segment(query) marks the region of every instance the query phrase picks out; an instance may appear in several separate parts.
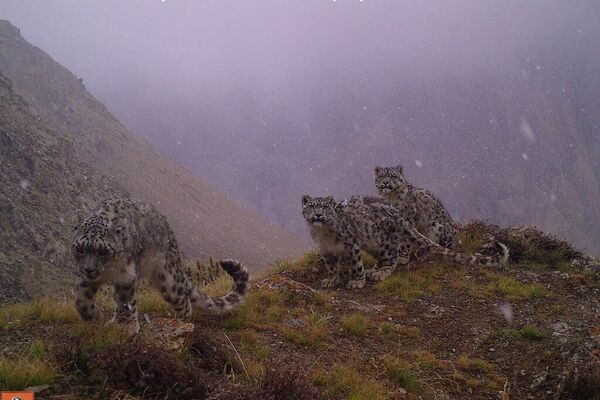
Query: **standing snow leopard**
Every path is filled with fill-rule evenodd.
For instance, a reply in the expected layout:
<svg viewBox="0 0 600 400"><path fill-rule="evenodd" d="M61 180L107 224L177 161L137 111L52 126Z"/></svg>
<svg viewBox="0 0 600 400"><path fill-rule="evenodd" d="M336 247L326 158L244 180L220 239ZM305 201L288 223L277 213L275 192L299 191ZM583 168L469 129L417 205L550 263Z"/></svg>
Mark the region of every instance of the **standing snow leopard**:
<svg viewBox="0 0 600 400"><path fill-rule="evenodd" d="M375 167L375 185L380 195L387 201L399 209L403 217L416 227L418 231L433 241L447 248L451 249L455 248L457 232L451 217L444 207L440 200L428 191L416 188L406 181L403 172L403 167L399 165L395 167Z"/></svg>
<svg viewBox="0 0 600 400"><path fill-rule="evenodd" d="M141 278L146 278L158 290L166 301L171 304L179 318L189 319L193 309L202 309L220 312L226 311L243 302L249 278L249 274L240 262L229 260L219 261L220 266L233 278L234 286L231 292L220 298L214 298L202 292L192 284L189 270L182 265L182 258L177 241L165 218L151 205L129 199L111 198L101 203L76 229L72 244L72 252L79 267L82 279L77 288L76 306L83 320L100 319L101 313L94 301L97 292L102 284L114 285L116 306L114 317L111 321L127 324L130 331L136 334L139 330L136 294L137 286Z"/></svg>
<svg viewBox="0 0 600 400"><path fill-rule="evenodd" d="M340 264L350 266L350 279L346 288L363 288L365 281L365 272L361 257L361 250L370 253L377 261L378 268L369 275L373 281L383 280L394 271L398 263L406 261L409 254L422 255L429 252L435 252L453 261L473 266L499 266L508 260L508 248L497 241L498 254L490 257L479 255L469 255L458 253L443 247L418 232L410 222L405 219L397 208L386 203L383 199L372 197L351 197L343 202L336 202L333 197L312 197L305 194L302 198L302 211L313 239L318 247L320 255L324 258L329 277L322 282L322 286L326 288L337 286L340 282Z"/></svg>

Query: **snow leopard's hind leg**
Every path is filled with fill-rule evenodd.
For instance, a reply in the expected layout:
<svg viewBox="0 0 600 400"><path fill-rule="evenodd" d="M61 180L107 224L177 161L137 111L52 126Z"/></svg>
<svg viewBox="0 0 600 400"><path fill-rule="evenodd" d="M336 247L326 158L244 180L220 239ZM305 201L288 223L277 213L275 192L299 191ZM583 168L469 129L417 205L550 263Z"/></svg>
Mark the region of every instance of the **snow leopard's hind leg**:
<svg viewBox="0 0 600 400"><path fill-rule="evenodd" d="M152 285L160 292L164 300L171 305L176 314L177 318L187 321L191 319L192 315L192 308L189 299L193 286L190 278L185 274L182 263L181 256L176 245L172 245L165 254L158 254L153 258L149 258L150 262L156 263L151 281Z"/></svg>
<svg viewBox="0 0 600 400"><path fill-rule="evenodd" d="M386 243L376 254L375 252L375 257L377 262L373 272L372 271L369 278L373 281L382 281L393 273L399 261L398 246L396 246L391 243Z"/></svg>
<svg viewBox="0 0 600 400"><path fill-rule="evenodd" d="M454 249L456 245L456 238L457 232L453 225L445 222L437 221L428 226L425 236L427 237L432 241L446 248L450 249Z"/></svg>
<svg viewBox="0 0 600 400"><path fill-rule="evenodd" d="M341 260L342 264L350 266L350 279L347 284L347 289L359 289L365 286L365 272L362 260L361 251L359 246L355 244L346 244Z"/></svg>

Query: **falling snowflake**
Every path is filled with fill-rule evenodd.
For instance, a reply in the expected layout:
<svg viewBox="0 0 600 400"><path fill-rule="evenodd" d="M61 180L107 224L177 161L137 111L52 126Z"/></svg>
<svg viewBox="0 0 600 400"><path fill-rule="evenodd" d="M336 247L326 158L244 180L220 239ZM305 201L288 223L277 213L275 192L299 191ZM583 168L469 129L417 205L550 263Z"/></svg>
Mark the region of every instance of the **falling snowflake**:
<svg viewBox="0 0 600 400"><path fill-rule="evenodd" d="M423 166L423 162L420 160L414 159L416 160L414 160L417 167L421 168Z"/></svg>
<svg viewBox="0 0 600 400"><path fill-rule="evenodd" d="M20 187L24 190L28 190L28 189L31 185L31 183L26 179L20 181Z"/></svg>
<svg viewBox="0 0 600 400"><path fill-rule="evenodd" d="M513 310L511 304L507 303L504 303L499 305L500 310L502 314L506 320L509 324L512 323L513 319Z"/></svg>
<svg viewBox="0 0 600 400"><path fill-rule="evenodd" d="M522 118L519 124L519 125L522 136L527 140L531 142L535 142L536 138L534 133L530 125L526 119Z"/></svg>
<svg viewBox="0 0 600 400"><path fill-rule="evenodd" d="M521 155L524 160L529 160L529 156L525 153L522 153Z"/></svg>

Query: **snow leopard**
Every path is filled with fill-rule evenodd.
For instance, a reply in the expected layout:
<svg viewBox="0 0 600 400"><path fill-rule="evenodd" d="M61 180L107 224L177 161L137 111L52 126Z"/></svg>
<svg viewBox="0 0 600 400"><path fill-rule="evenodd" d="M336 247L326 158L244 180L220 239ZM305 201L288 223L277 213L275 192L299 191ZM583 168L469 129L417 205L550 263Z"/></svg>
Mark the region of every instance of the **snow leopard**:
<svg viewBox="0 0 600 400"><path fill-rule="evenodd" d="M171 305L179 319L190 320L193 309L202 309L221 313L243 303L250 275L240 261L223 260L218 263L233 279L233 289L226 295L219 298L211 297L197 288L192 282L189 268L184 267L178 242L165 217L149 204L125 198L109 198L104 201L76 227L71 248L81 279L76 291L76 307L83 320L93 320L101 318L101 312L95 303L95 297L102 284L114 286L116 308L112 321L124 324L131 333L139 332L136 292L138 284L142 278L147 279L161 294L165 301Z"/></svg>
<svg viewBox="0 0 600 400"><path fill-rule="evenodd" d="M421 257L430 252L437 253L450 260L471 266L500 266L508 260L508 248L500 242L496 242L497 252L494 256L470 255L455 252L436 243L419 232L402 214L398 209L380 198L355 196L349 198L342 202L338 202L332 197L312 197L306 194L302 198L302 211L312 237L318 247L319 252L324 260L328 277L322 281L322 287L329 288L337 286L341 283L340 274L340 265L350 266L350 278L346 287L351 289L364 287L366 276L361 257L361 250L371 254L377 261L375 271L370 271L370 280L382 281L393 272L399 263L407 263L411 255Z"/></svg>
<svg viewBox="0 0 600 400"><path fill-rule="evenodd" d="M455 249L457 233L453 220L439 199L427 190L416 188L405 179L402 165L393 167L375 167L375 183L378 193L387 201L401 211L403 217L416 227L418 231L443 247Z"/></svg>

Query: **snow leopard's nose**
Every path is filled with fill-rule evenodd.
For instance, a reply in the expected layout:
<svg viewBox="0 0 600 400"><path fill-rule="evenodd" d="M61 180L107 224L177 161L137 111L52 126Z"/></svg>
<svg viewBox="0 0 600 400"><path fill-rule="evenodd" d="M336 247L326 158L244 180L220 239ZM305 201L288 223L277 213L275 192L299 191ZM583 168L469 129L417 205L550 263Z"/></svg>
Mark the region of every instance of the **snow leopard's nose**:
<svg viewBox="0 0 600 400"><path fill-rule="evenodd" d="M324 221L324 219L325 219L323 214L319 213L315 213L312 219L314 220L312 221Z"/></svg>

